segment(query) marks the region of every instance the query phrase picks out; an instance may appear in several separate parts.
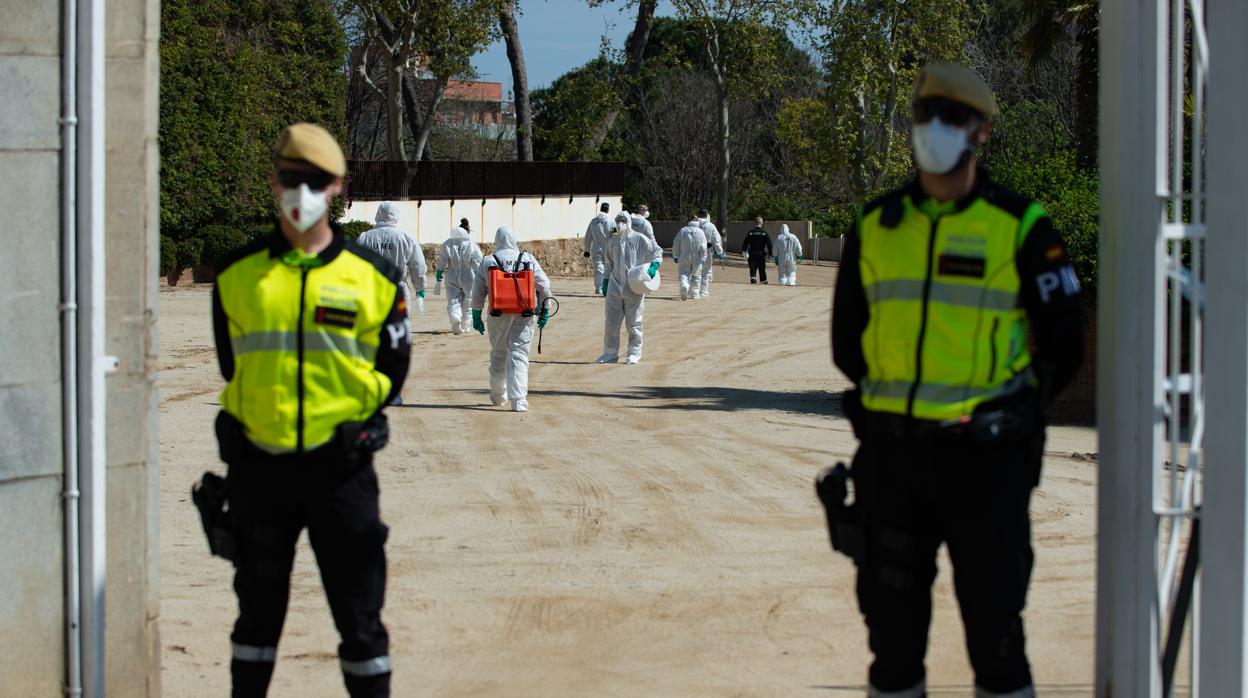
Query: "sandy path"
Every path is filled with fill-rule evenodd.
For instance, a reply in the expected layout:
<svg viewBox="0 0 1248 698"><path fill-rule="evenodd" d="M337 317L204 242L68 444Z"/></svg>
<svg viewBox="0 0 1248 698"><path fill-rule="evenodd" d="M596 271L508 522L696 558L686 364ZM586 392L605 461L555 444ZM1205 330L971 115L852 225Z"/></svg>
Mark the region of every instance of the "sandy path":
<svg viewBox="0 0 1248 698"><path fill-rule="evenodd" d="M829 363L827 333L834 268L802 266L798 288L749 287L740 263L719 274L712 299L679 302L672 277L647 305L645 355L640 366L588 364L601 350L602 310L586 279L555 279L563 304L531 369L531 412L521 415L488 407L486 339L451 335L438 297L414 323L417 345L402 407L390 410L393 442L379 457L383 514L391 528L386 620L392 636L396 696L861 696L868 654L854 598L852 564L830 552L810 480L821 466L850 455L855 443L830 394L845 384ZM165 696L219 696L228 694L228 636L235 610L229 564L209 557L187 491L204 468L220 469L210 428L220 384L211 347L208 289L202 287L162 292L162 677ZM1045 480L1033 503L1038 564L1028 614L1031 657L1044 695L1089 695L1092 673L1095 464L1069 457L1096 448L1090 429L1052 429ZM342 696L334 631L306 537L299 551L292 598L272 695ZM970 675L946 567L941 567L928 669L934 695L969 695Z"/></svg>

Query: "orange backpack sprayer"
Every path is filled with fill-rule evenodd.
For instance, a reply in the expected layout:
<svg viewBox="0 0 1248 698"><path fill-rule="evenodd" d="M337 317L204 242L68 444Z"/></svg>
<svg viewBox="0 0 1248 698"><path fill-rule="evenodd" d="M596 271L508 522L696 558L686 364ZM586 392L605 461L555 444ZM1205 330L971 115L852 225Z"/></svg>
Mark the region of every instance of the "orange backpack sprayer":
<svg viewBox="0 0 1248 698"><path fill-rule="evenodd" d="M530 264L524 261L524 254L521 252L510 271L505 269L497 256L493 257L496 265L488 270L488 290L490 301L490 315L496 317L506 314L519 314L525 317L531 317L538 314L534 276ZM558 301L553 298L546 298L543 309L552 317L558 313ZM539 327L538 354L542 354L542 329ZM549 312L550 305L554 305L554 312Z"/></svg>
<svg viewBox="0 0 1248 698"><path fill-rule="evenodd" d="M520 314L527 317L534 314L536 307L536 295L534 277L529 263L523 261L524 255L520 254L510 270L506 270L495 255L494 259L496 265L488 270L488 289L490 301L490 315L497 317L506 314Z"/></svg>

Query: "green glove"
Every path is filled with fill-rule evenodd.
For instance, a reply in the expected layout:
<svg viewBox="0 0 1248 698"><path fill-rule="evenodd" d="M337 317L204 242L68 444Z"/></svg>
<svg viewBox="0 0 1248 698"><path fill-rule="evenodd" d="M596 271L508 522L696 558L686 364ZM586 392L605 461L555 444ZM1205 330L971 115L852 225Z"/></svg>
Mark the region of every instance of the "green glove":
<svg viewBox="0 0 1248 698"><path fill-rule="evenodd" d="M422 299L426 297L426 291L423 289L416 291L416 296Z"/></svg>
<svg viewBox="0 0 1248 698"><path fill-rule="evenodd" d="M798 255L797 258L798 263L804 259L802 255Z"/></svg>
<svg viewBox="0 0 1248 698"><path fill-rule="evenodd" d="M609 279L604 279L602 286L602 295L605 296L607 295Z"/></svg>
<svg viewBox="0 0 1248 698"><path fill-rule="evenodd" d="M650 278L654 278L657 272L661 265L661 262L652 262L648 269L648 273Z"/></svg>
<svg viewBox="0 0 1248 698"><path fill-rule="evenodd" d="M542 330L547 324L549 320L549 311L547 308L543 308L537 322L537 327Z"/></svg>
<svg viewBox="0 0 1248 698"><path fill-rule="evenodd" d="M773 257L773 262L778 265L779 259L778 261L778 256L774 256L776 257Z"/></svg>
<svg viewBox="0 0 1248 698"><path fill-rule="evenodd" d="M472 309L472 315L473 329L484 335L485 329L482 319L482 309Z"/></svg>
<svg viewBox="0 0 1248 698"><path fill-rule="evenodd" d="M439 269L435 269L435 280L439 282L443 280L443 270Z"/></svg>

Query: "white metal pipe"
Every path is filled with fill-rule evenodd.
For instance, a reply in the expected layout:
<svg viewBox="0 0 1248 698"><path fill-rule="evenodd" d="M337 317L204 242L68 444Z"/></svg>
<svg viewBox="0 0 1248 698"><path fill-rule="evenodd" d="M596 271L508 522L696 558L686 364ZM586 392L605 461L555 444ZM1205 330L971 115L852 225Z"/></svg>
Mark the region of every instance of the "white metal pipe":
<svg viewBox="0 0 1248 698"><path fill-rule="evenodd" d="M79 0L77 15L77 148L76 213L77 309L78 455L81 492L79 525L80 529L83 693L86 698L102 698L105 693L105 566L106 482L104 352L104 248L105 116L105 20L103 0Z"/></svg>
<svg viewBox="0 0 1248 698"><path fill-rule="evenodd" d="M62 0L61 129L61 194L60 258L61 268L60 288L63 486L63 512L64 540L63 553L65 606L64 611L65 674L64 693L71 698L76 698L82 694L80 574L79 557L79 503L77 421L76 233L76 85L76 53L77 33L76 0Z"/></svg>

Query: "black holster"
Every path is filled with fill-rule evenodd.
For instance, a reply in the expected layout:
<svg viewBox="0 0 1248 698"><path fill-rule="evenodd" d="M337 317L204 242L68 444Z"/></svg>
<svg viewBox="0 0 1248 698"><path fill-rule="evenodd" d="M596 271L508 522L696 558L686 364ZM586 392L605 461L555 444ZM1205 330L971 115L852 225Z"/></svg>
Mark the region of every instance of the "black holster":
<svg viewBox="0 0 1248 698"><path fill-rule="evenodd" d="M226 484L224 479L212 472L205 472L200 482L192 486L192 499L199 512L211 554L231 561L235 560L236 545L234 536L231 530L227 506L228 502Z"/></svg>
<svg viewBox="0 0 1248 698"><path fill-rule="evenodd" d="M837 463L835 467L823 470L816 479L815 486L816 492L825 509L826 519L833 550L849 556L857 565L862 561L865 548L865 537L860 508L857 503L847 504L849 492L848 485L850 475L845 463Z"/></svg>
<svg viewBox="0 0 1248 698"><path fill-rule="evenodd" d="M338 425L335 430L334 442L341 451L341 455L351 459L364 455L370 455L382 449L388 442L389 436L388 419L382 412L378 412L363 422L345 422Z"/></svg>

